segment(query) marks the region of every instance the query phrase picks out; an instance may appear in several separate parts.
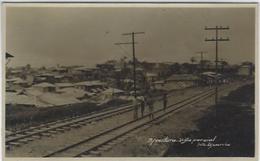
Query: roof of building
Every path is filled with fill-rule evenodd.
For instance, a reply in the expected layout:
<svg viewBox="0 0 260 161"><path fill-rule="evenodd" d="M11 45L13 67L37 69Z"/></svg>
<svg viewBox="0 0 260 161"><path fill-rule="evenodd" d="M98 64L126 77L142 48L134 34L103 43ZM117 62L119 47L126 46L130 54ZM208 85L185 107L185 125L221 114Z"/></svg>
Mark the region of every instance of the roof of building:
<svg viewBox="0 0 260 161"><path fill-rule="evenodd" d="M130 79L125 79L122 81L126 83L130 82L134 82L134 80Z"/></svg>
<svg viewBox="0 0 260 161"><path fill-rule="evenodd" d="M91 71L95 69L96 68L91 67L93 68L84 66L82 67L78 67L73 69L75 70L84 71Z"/></svg>
<svg viewBox="0 0 260 161"><path fill-rule="evenodd" d="M101 85L105 85L107 83L102 82L95 80L97 81L87 81L75 83L76 85L89 86Z"/></svg>
<svg viewBox="0 0 260 161"><path fill-rule="evenodd" d="M71 104L80 103L80 102L77 98L85 95L85 93L83 90L75 89L75 88L70 90L68 89L63 89L65 92L61 94L56 93L44 92L44 93L32 88L29 89L25 92L21 94L20 94L17 92L6 92L6 104L15 104L26 105L30 105L38 107L44 107L59 106Z"/></svg>
<svg viewBox="0 0 260 161"><path fill-rule="evenodd" d="M200 78L198 76L190 74L174 74L170 76L167 80L177 81L188 80L197 80Z"/></svg>
<svg viewBox="0 0 260 161"><path fill-rule="evenodd" d="M26 91L27 95L38 96L43 94L43 92L38 89L37 89L33 87L29 87L31 88L27 88Z"/></svg>
<svg viewBox="0 0 260 161"><path fill-rule="evenodd" d="M101 93L110 94L114 93L115 94L120 93L124 93L124 91L119 89L113 88L109 88L105 90Z"/></svg>
<svg viewBox="0 0 260 161"><path fill-rule="evenodd" d="M76 86L74 84L70 83L55 83L55 86L60 87L71 87Z"/></svg>
<svg viewBox="0 0 260 161"><path fill-rule="evenodd" d="M121 72L123 70L120 68L115 69L116 72Z"/></svg>
<svg viewBox="0 0 260 161"><path fill-rule="evenodd" d="M27 80L20 79L15 81L14 80L14 84L18 84L29 83Z"/></svg>
<svg viewBox="0 0 260 161"><path fill-rule="evenodd" d="M28 105L35 105L35 103L33 97L31 96L26 95L22 94L18 94L17 92L6 92L6 104L13 104Z"/></svg>
<svg viewBox="0 0 260 161"><path fill-rule="evenodd" d="M71 96L77 98L83 97L85 94L88 94L83 90L71 87L67 88L66 88L58 90L59 91L63 93L61 95L67 96Z"/></svg>
<svg viewBox="0 0 260 161"><path fill-rule="evenodd" d="M136 67L136 71L143 71L144 69L140 67L138 67L137 69Z"/></svg>
<svg viewBox="0 0 260 161"><path fill-rule="evenodd" d="M40 77L52 77L53 76L54 78L55 74L51 73L42 73L35 76Z"/></svg>
<svg viewBox="0 0 260 161"><path fill-rule="evenodd" d="M251 68L251 65L249 64L243 64L238 67L240 68Z"/></svg>
<svg viewBox="0 0 260 161"><path fill-rule="evenodd" d="M18 77L16 77L14 78L6 79L6 82L14 82L24 80Z"/></svg>
<svg viewBox="0 0 260 161"><path fill-rule="evenodd" d="M154 73L146 73L146 76L149 77L157 77L158 75Z"/></svg>
<svg viewBox="0 0 260 161"><path fill-rule="evenodd" d="M64 75L55 75L54 78L64 78Z"/></svg>
<svg viewBox="0 0 260 161"><path fill-rule="evenodd" d="M166 82L164 81L157 81L153 82L153 84L164 84Z"/></svg>
<svg viewBox="0 0 260 161"><path fill-rule="evenodd" d="M52 70L54 70L59 71L63 71L68 69L64 67L57 67Z"/></svg>
<svg viewBox="0 0 260 161"><path fill-rule="evenodd" d="M59 106L71 104L80 103L80 101L74 97L72 96L67 95L63 95L52 93L44 93L43 95L39 96L39 98L38 99L44 102L50 106L50 105L53 106Z"/></svg>
<svg viewBox="0 0 260 161"><path fill-rule="evenodd" d="M221 75L222 74L217 74L214 72L203 72L202 75L205 75L209 77L213 77L212 78L217 76L220 77Z"/></svg>
<svg viewBox="0 0 260 161"><path fill-rule="evenodd" d="M10 58L14 57L14 56L6 52L6 58Z"/></svg>
<svg viewBox="0 0 260 161"><path fill-rule="evenodd" d="M42 83L41 83L33 85L35 87L55 87L53 84L45 82L44 82Z"/></svg>

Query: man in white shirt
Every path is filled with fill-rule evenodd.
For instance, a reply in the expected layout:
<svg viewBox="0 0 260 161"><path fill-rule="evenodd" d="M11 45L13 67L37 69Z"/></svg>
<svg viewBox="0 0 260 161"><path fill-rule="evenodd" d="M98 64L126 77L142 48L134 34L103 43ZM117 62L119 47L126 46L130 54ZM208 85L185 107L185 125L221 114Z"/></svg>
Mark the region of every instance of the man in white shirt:
<svg viewBox="0 0 260 161"><path fill-rule="evenodd" d="M133 119L135 120L138 119L138 109L139 103L137 99L138 98L133 97L132 99L133 103L133 109L134 107L133 113L134 111L133 115Z"/></svg>

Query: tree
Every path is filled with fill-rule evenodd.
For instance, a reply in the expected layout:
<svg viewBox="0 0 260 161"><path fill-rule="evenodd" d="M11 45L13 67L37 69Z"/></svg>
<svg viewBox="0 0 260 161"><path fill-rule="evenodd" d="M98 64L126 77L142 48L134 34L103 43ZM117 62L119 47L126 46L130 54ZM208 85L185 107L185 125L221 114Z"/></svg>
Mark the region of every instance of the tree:
<svg viewBox="0 0 260 161"><path fill-rule="evenodd" d="M180 73L181 65L180 64L176 62L177 63L172 64L170 67L170 71L172 74L176 74Z"/></svg>
<svg viewBox="0 0 260 161"><path fill-rule="evenodd" d="M31 69L31 65L29 64L28 63L25 67L25 68L27 71Z"/></svg>
<svg viewBox="0 0 260 161"><path fill-rule="evenodd" d="M40 67L40 70L46 70L46 68L47 67L44 66Z"/></svg>
<svg viewBox="0 0 260 161"><path fill-rule="evenodd" d="M193 67L194 69L193 64L188 63L184 63L181 65L181 69L182 73L189 74L193 73Z"/></svg>
<svg viewBox="0 0 260 161"><path fill-rule="evenodd" d="M222 74L224 71L224 67L228 65L228 62L227 62L223 60L220 61L221 66L221 70Z"/></svg>
<svg viewBox="0 0 260 161"><path fill-rule="evenodd" d="M191 62L193 65L196 61L195 57L191 57L190 62L191 60Z"/></svg>
<svg viewBox="0 0 260 161"><path fill-rule="evenodd" d="M203 68L206 67L207 67L208 70L209 68L209 66L213 63L209 60L202 60L201 63Z"/></svg>
<svg viewBox="0 0 260 161"><path fill-rule="evenodd" d="M245 61L240 64L242 65L252 65L253 63L249 61Z"/></svg>
<svg viewBox="0 0 260 161"><path fill-rule="evenodd" d="M197 69L197 68L196 64L193 63L197 62L195 58L196 57L191 57L190 61L191 61L193 67L191 72L194 73Z"/></svg>

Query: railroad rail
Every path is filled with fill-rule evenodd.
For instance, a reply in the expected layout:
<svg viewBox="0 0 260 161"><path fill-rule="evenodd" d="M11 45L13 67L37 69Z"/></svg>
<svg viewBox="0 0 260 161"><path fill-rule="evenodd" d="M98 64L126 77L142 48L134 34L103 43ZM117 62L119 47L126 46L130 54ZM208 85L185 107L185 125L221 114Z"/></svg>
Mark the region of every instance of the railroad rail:
<svg viewBox="0 0 260 161"><path fill-rule="evenodd" d="M13 146L19 146L22 144L24 144L44 136L47 137L51 135L49 134L54 134L62 132L73 129L74 128L78 128L94 121L99 121L113 116L122 114L123 113L128 112L132 110L132 105L126 105L126 106L115 109L110 110L97 113L98 114L93 114L82 117L71 118L64 120L60 120L35 127L30 128L13 133L7 136L5 141L7 150L8 150Z"/></svg>
<svg viewBox="0 0 260 161"><path fill-rule="evenodd" d="M41 128L50 126L58 123L62 123L76 119L89 116L97 113L97 112L99 113L104 112L115 109L114 107L113 109L109 107L108 108L102 109L98 111L91 112L86 114L73 116L68 118L61 119L54 121L42 123L42 124L34 126L31 126L23 128L23 130L17 130L7 135L6 136L6 137L10 137L24 133L28 131L31 131L32 130ZM127 103L117 107L118 108L125 107L131 105L131 103Z"/></svg>
<svg viewBox="0 0 260 161"><path fill-rule="evenodd" d="M86 115L73 117L66 119L59 120L52 122L51 122L37 126L31 127L23 130L17 131L11 134L6 136L5 141L7 150L11 150L13 147L17 147L27 143L34 140L44 137L49 137L52 135L60 133L71 130L71 129L78 128L82 126L108 118L128 112L132 111L134 107L130 104L126 104L128 105L120 106L116 109L102 110L97 113L91 113ZM157 101L161 99L160 97L156 97L154 101ZM171 97L170 93L167 97Z"/></svg>
<svg viewBox="0 0 260 161"><path fill-rule="evenodd" d="M19 130L15 131L10 134L6 135L6 138L11 137L13 137L17 135L27 133L25 132L30 132L35 129L38 129L48 127L52 125L59 124L57 123L62 123L66 122L80 118L81 118L85 117L90 116L97 113L97 111L93 111L95 112L92 112L82 115L73 116L68 118L62 119L61 119L54 121L43 123L39 125L35 126L31 126L23 129L24 130ZM114 110L110 108L106 108L106 109L99 110L98 113L105 112L110 110ZM117 110L119 108L125 107L131 105L130 103L126 103L128 104L124 104L118 107L117 106Z"/></svg>
<svg viewBox="0 0 260 161"><path fill-rule="evenodd" d="M123 140L128 137L131 133L136 132L145 128L147 128L154 122L171 115L176 111L180 110L187 106L203 100L206 98L211 96L215 94L214 90L210 89L182 100L169 106L166 110L160 109L154 112L154 119L149 119L150 114L147 114L143 117L135 120L129 121L125 123L118 126L102 130L93 136L89 136L81 141L55 151L44 156L45 157L76 157L95 156L100 155L102 151L111 148L115 144Z"/></svg>

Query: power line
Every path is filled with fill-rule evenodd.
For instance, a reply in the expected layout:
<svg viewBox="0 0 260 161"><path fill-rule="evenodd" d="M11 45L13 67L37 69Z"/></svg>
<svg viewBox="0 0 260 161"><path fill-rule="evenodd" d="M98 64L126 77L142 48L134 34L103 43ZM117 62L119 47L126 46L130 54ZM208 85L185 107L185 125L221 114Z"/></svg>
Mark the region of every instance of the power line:
<svg viewBox="0 0 260 161"><path fill-rule="evenodd" d="M205 27L205 30L215 30L215 38L209 39L206 38L205 41L211 41L215 42L216 49L215 64L215 71L216 75L215 80L215 103L217 106L218 100L218 61L219 63L218 56L218 42L221 41L229 41L229 38L225 38L219 37L219 30L229 30L229 27L215 26L217 27Z"/></svg>
<svg viewBox="0 0 260 161"><path fill-rule="evenodd" d="M129 57L130 55L130 53L125 50L121 45L117 45L123 52L126 57Z"/></svg>
<svg viewBox="0 0 260 161"><path fill-rule="evenodd" d="M135 49L135 44L137 44L137 42L135 42L135 35L140 34L145 34L145 32L133 32L129 33L124 33L121 35L126 36L131 36L132 38L132 42L125 42L115 43L115 45L132 45L133 59L133 72L134 88L134 94L135 98L137 97L136 92L136 64Z"/></svg>

